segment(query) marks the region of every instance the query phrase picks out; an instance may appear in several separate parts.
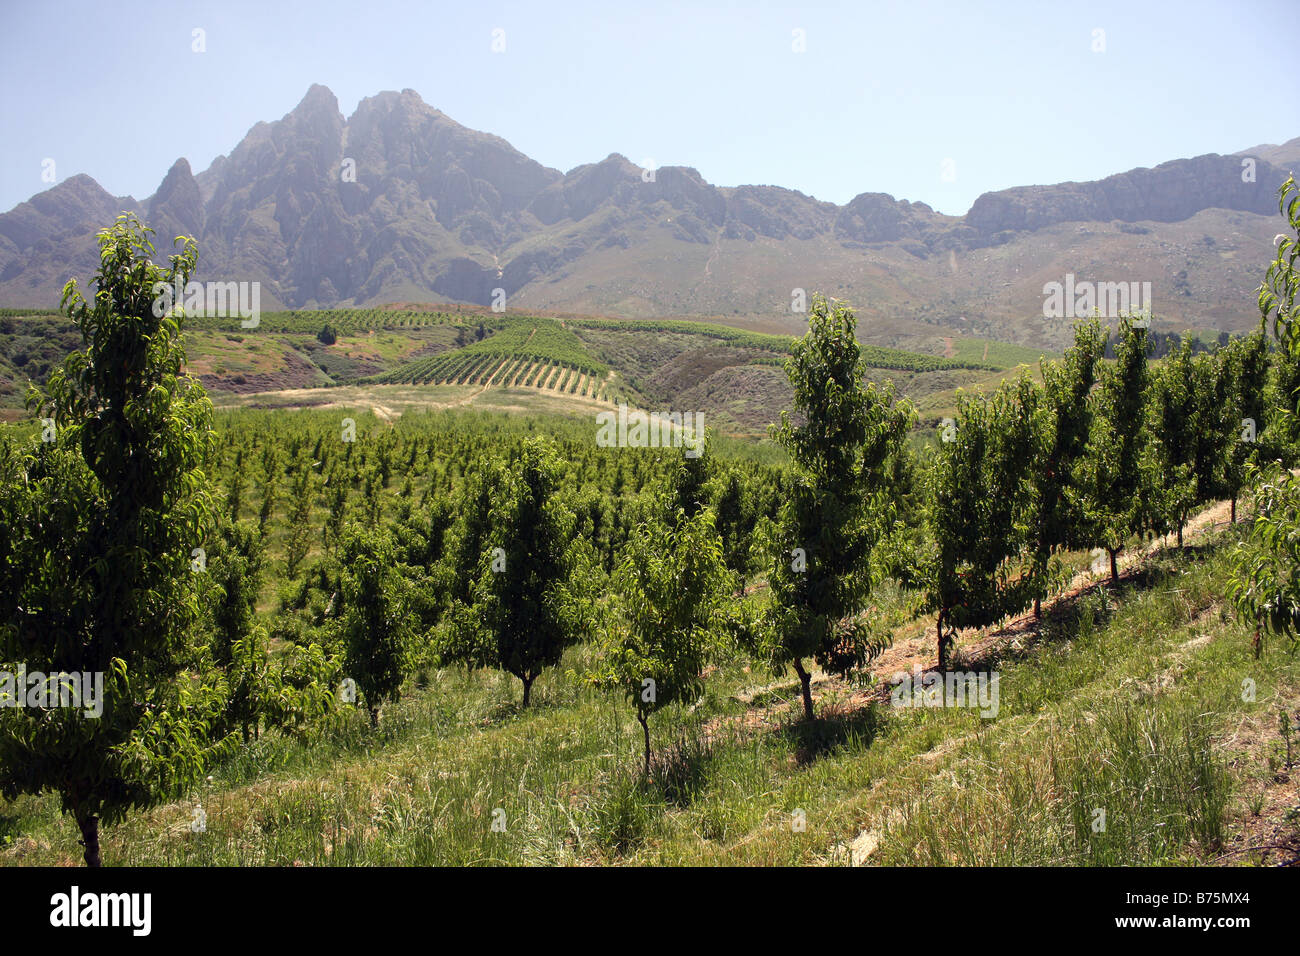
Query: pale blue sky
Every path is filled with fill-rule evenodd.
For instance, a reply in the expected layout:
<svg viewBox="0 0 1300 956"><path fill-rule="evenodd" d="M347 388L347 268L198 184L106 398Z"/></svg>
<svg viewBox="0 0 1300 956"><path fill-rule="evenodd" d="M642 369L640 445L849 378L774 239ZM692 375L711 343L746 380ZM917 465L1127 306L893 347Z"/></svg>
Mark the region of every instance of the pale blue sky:
<svg viewBox="0 0 1300 956"><path fill-rule="evenodd" d="M42 160L52 157L59 181L84 171L114 194L150 195L176 157L185 156L197 172L233 148L256 121L277 119L294 107L314 81L332 88L346 117L366 95L409 87L460 123L502 136L535 160L563 171L619 151L633 161L694 166L714 184L772 183L841 203L865 191L885 192L961 215L981 192L1022 184L1094 179L1130 168L1208 152L1229 152L1300 136L1294 82L1297 0L1230 0L1226 2L868 2L781 4L631 2L461 3L324 0L317 2L77 2L0 0L0 211L42 190ZM206 30L206 53L191 52L193 28ZM505 30L505 52L491 52L493 29ZM806 53L792 52L795 29L806 31ZM1094 29L1104 30L1105 52L1093 53Z"/></svg>

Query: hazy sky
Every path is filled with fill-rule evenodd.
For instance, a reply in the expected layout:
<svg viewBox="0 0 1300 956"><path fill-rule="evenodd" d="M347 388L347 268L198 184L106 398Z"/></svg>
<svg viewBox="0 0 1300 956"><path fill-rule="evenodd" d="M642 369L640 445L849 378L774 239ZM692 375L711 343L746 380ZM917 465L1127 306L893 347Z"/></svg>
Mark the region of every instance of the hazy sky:
<svg viewBox="0 0 1300 956"><path fill-rule="evenodd" d="M565 3L312 2L79 2L0 0L0 211L44 189L42 162L53 158L57 180L87 172L115 195L149 196L177 157L186 156L197 173L236 145L254 122L278 119L297 104L314 81L333 89L346 117L366 95L409 87L461 124L500 135L531 158L562 171L620 152L637 164L691 165L713 184L776 183L840 204L865 191L885 192L961 215L981 192L1024 184L1093 179L1131 168L1209 152L1230 152L1300 136L1294 89L1298 0L1230 0L1226 2L866 2L783 4L629 2L625 0ZM206 52L193 52L195 28L203 29ZM496 29L504 31L504 52L491 49ZM798 29L807 49L797 54Z"/></svg>

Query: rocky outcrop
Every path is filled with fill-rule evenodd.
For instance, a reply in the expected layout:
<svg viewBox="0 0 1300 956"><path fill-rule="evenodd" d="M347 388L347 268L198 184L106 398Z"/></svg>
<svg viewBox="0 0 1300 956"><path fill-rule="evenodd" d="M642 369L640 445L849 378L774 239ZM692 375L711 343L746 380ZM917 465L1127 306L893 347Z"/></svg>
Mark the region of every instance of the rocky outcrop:
<svg viewBox="0 0 1300 956"><path fill-rule="evenodd" d="M1206 208L1221 208L1267 215L1276 211L1276 189L1287 177L1283 171L1262 160L1255 164L1253 181L1245 181L1241 157L1214 154L1168 162L1151 169L1137 169L1093 182L1021 187L980 195L965 218L965 223L985 237L1004 231L1034 230L1059 223L1076 221L1175 222L1184 220Z"/></svg>
<svg viewBox="0 0 1300 956"><path fill-rule="evenodd" d="M155 231L155 244L161 253L171 249L174 238L181 236L202 236L204 215L202 196L187 159L181 158L170 169L148 206L148 223Z"/></svg>

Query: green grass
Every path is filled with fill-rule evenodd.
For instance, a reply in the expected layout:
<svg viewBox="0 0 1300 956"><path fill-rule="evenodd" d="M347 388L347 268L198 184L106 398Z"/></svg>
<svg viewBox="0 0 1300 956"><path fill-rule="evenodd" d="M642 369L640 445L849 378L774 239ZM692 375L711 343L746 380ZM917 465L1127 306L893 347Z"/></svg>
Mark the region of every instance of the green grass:
<svg viewBox="0 0 1300 956"><path fill-rule="evenodd" d="M1002 369L1009 369L1024 364L1036 367L1041 360L1050 360L1060 358L1059 354L1049 349L1040 349L981 338L974 338L959 336L952 339L955 360L979 364L984 367L994 367Z"/></svg>

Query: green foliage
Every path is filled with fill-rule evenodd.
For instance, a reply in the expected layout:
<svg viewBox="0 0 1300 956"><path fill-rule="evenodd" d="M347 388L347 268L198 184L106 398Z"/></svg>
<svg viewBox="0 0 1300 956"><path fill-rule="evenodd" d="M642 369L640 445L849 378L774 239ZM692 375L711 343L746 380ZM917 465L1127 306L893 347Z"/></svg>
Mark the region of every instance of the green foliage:
<svg viewBox="0 0 1300 956"><path fill-rule="evenodd" d="M1146 399L1150 378L1146 350L1146 331L1127 317L1121 318L1115 365L1105 365L1094 401L1094 412L1087 450L1079 470L1083 518L1090 540L1101 545L1111 556L1112 582L1118 582L1116 558L1130 536L1141 533L1151 525L1149 457L1144 453L1150 439Z"/></svg>
<svg viewBox="0 0 1300 956"><path fill-rule="evenodd" d="M451 599L465 605L473 601L473 589L479 578L493 528L492 508L500 486L502 464L493 459L480 462L480 467L467 481L460 497L460 518L455 529L455 536L448 553Z"/></svg>
<svg viewBox="0 0 1300 956"><path fill-rule="evenodd" d="M1150 479L1145 488L1146 528L1159 535L1176 528L1180 538L1189 513L1198 501L1197 436L1212 425L1207 419L1212 410L1209 403L1214 383L1212 369L1203 361L1193 361L1190 345L1185 340L1179 348L1154 369L1146 399L1149 417L1147 454L1150 458L1141 465Z"/></svg>
<svg viewBox="0 0 1300 956"><path fill-rule="evenodd" d="M794 458L794 476L767 549L772 559L769 576L772 598L765 621L770 634L769 661L778 673L791 664L802 681L805 716L813 718L809 673L803 668L802 659L810 657L829 672L847 674L862 667L882 646L861 616L881 561L875 550L893 533L899 493L888 481L912 418L910 407L893 403L892 390L863 385L861 351L855 335L855 316L839 304L832 309L823 296L815 295L809 313L810 331L793 345L786 369L793 388L797 422L786 411L772 433Z"/></svg>
<svg viewBox="0 0 1300 956"><path fill-rule="evenodd" d="M1255 627L1254 651L1257 658L1261 652L1264 632L1285 636L1293 643L1300 639L1300 578L1295 573L1300 564L1300 502L1300 479L1274 464L1266 470L1253 493L1254 519L1250 534L1233 552L1234 574L1229 586L1229 594L1241 619Z"/></svg>
<svg viewBox="0 0 1300 956"><path fill-rule="evenodd" d="M369 712L372 724L377 724L380 706L398 698L413 638L414 624L406 594L406 580L391 537L385 532L353 526L345 530L341 551L340 599L342 611L339 623L344 653L343 676L353 680Z"/></svg>
<svg viewBox="0 0 1300 956"><path fill-rule="evenodd" d="M666 508L672 516L681 511L687 519L694 518L707 504L712 459L703 451L707 445L706 436L695 436L695 444L683 447L683 452L676 460L668 476ZM686 454L688 450L698 454Z"/></svg>
<svg viewBox="0 0 1300 956"><path fill-rule="evenodd" d="M643 523L634 532L613 581L620 599L604 642L603 662L596 675L596 683L620 688L634 705L644 732L646 775L652 773L648 717L671 703L693 704L703 693L704 667L719 655L738 625L731 599L735 581L725 564L712 509L696 508L692 514L680 507L668 513L667 522ZM667 495L664 503L671 508L674 499Z"/></svg>
<svg viewBox="0 0 1300 956"><path fill-rule="evenodd" d="M1227 458L1223 468L1222 483L1218 491L1232 499L1234 521L1236 500L1246 483L1250 469L1262 462L1269 453L1267 438L1269 429L1267 395L1270 364L1267 338L1261 330L1248 337L1234 340L1220 353L1220 392L1223 402L1219 428L1229 435ZM1250 433L1253 427L1253 441Z"/></svg>
<svg viewBox="0 0 1300 956"><path fill-rule="evenodd" d="M1296 301L1300 288L1300 270L1296 264L1300 254L1300 188L1291 177L1279 188L1279 208L1293 234L1281 237L1274 261L1268 267L1258 297L1262 328L1271 327L1278 346L1280 376L1275 384L1280 405L1274 409L1276 425L1270 421L1271 443L1291 451L1282 464L1270 467L1264 474L1255 495L1255 517L1251 534L1235 553L1235 575L1230 589L1240 616L1255 627L1255 655L1260 656L1264 631L1285 635L1295 641L1300 618L1300 576L1295 572L1300 563L1300 481L1284 467L1293 463L1294 447L1288 441L1296 435L1300 412L1300 392L1295 370L1300 367L1300 307Z"/></svg>
<svg viewBox="0 0 1300 956"><path fill-rule="evenodd" d="M295 578L303 560L309 554L311 531L310 521L315 490L313 466L307 462L301 460L297 463L292 484L292 497L293 503L290 521L289 541L286 551L286 569L289 578Z"/></svg>
<svg viewBox="0 0 1300 956"><path fill-rule="evenodd" d="M187 671L199 651L198 577L191 569L191 552L209 540L215 506L202 465L214 442L210 405L200 385L184 376L179 316L157 314L154 287L186 282L197 262L193 240L187 240L166 269L153 264L148 232L132 217L123 217L98 236L100 260L93 303L85 302L74 279L64 289L63 306L81 331L85 348L50 376L47 395L32 394L31 404L49 408L56 425L54 440L23 448L6 441L0 457L4 546L0 614L0 670L19 664L47 673L103 673L103 714L89 720L75 707L43 711L0 709L0 790L7 796L53 790L82 829L87 864L99 865L98 822L119 822L131 808L145 808L182 794L234 741L220 732L225 692L221 675Z"/></svg>
<svg viewBox="0 0 1300 956"><path fill-rule="evenodd" d="M1030 575L1034 583L1034 599L1039 601L1049 593L1054 575L1050 564L1053 554L1063 549L1079 547L1087 542L1081 509L1078 469L1087 447L1093 413L1091 394L1098 375L1107 337L1097 322L1080 323L1075 330L1075 342L1060 361L1042 363L1043 382L1032 475L1034 493L1028 518L1027 541L1030 552Z"/></svg>
<svg viewBox="0 0 1300 956"><path fill-rule="evenodd" d="M251 728L256 728L262 716L261 696L267 670L265 630L255 624L255 607L262 571L262 550L256 537L249 529L228 521L222 524L207 554L206 584L210 587L205 602L212 633L212 656L214 664L226 672L228 692L226 712L229 726L242 728L246 741Z"/></svg>
<svg viewBox="0 0 1300 956"><path fill-rule="evenodd" d="M929 520L934 546L925 563L926 609L938 612L937 633L939 667L946 670L956 628L987 625L1027 606L1037 590L1035 579L1021 564L1021 556L1031 543L1028 533L1032 512L1038 431L1040 394L1024 375L1017 382L1004 384L991 397L962 395L959 399L958 415L929 472Z"/></svg>
<svg viewBox="0 0 1300 956"><path fill-rule="evenodd" d="M590 627L591 611L583 571L588 559L573 543L575 517L558 496L559 467L554 448L545 438L523 441L512 460L494 474L499 484L490 490L481 486L492 497L490 548L482 554L473 591L474 606L456 606L444 659L460 661L472 667L493 666L516 676L523 682L523 706L528 707L532 685L544 668L558 664L565 649L577 642Z"/></svg>

